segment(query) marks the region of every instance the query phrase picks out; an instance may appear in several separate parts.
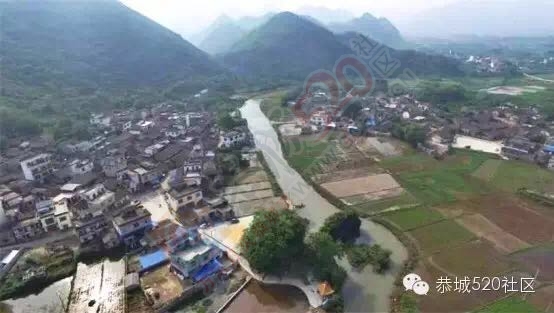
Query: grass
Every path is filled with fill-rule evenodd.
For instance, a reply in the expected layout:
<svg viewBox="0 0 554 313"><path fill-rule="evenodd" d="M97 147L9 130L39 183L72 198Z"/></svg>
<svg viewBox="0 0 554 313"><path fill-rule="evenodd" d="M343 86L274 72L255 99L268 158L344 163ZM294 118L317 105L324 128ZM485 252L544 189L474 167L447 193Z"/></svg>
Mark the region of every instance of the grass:
<svg viewBox="0 0 554 313"><path fill-rule="evenodd" d="M337 151L336 142L323 139L319 140L315 137L311 136L305 136L301 137L288 138L285 142L285 151L288 160L291 166L296 169L303 172L309 170L313 174L318 171L319 166L326 162L333 162L333 160L336 156Z"/></svg>
<svg viewBox="0 0 554 313"><path fill-rule="evenodd" d="M554 172L543 169L533 164L529 164L515 161L503 161L502 163L491 180L491 184L499 188L504 191L514 192L521 188L526 188L536 190L542 192L554 192Z"/></svg>
<svg viewBox="0 0 554 313"><path fill-rule="evenodd" d="M402 207L412 205L417 205L417 200L409 192L405 192L400 195L396 197L387 198L356 204L348 207L363 215L368 215L377 214L382 211L394 207Z"/></svg>
<svg viewBox="0 0 554 313"><path fill-rule="evenodd" d="M446 220L441 222L418 228L409 233L417 240L419 245L422 250L428 253L434 253L446 247L451 247L454 245L469 241L474 238L474 235L463 227L451 220Z"/></svg>
<svg viewBox="0 0 554 313"><path fill-rule="evenodd" d="M468 176L459 173L459 172L440 169L432 171L401 174L399 178L400 183L422 203L432 205L436 205L465 199L477 196L487 192L488 188L481 184L477 180L473 180Z"/></svg>
<svg viewBox="0 0 554 313"><path fill-rule="evenodd" d="M268 117L270 121L277 121L277 122L290 120L294 117L292 112L289 107L282 106L282 97L287 93L283 91L284 92L277 92L272 94L264 99L261 104L260 108L264 114Z"/></svg>
<svg viewBox="0 0 554 313"><path fill-rule="evenodd" d="M516 296L512 296L514 297L505 298L495 302L492 304L480 310L476 311L476 313L536 313L541 312L535 308L535 307L525 300L521 299Z"/></svg>
<svg viewBox="0 0 554 313"><path fill-rule="evenodd" d="M405 209L384 214L384 217L390 221L398 226L401 230L406 231L410 230L430 224L441 220L444 218L442 214L432 209L423 207L414 207L416 208Z"/></svg>
<svg viewBox="0 0 554 313"><path fill-rule="evenodd" d="M488 182L495 176L498 169L502 163L502 160L490 159L485 162L477 169L473 172L472 176L473 176L484 181Z"/></svg>

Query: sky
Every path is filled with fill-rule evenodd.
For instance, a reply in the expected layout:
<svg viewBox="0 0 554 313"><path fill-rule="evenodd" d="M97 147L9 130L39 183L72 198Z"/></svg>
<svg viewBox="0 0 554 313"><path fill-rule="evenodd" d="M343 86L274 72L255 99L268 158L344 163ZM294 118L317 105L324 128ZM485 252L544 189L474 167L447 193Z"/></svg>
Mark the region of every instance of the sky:
<svg viewBox="0 0 554 313"><path fill-rule="evenodd" d="M252 16L258 16L268 12L293 11L306 6L320 6L335 9L347 10L355 16L359 16L366 12L379 17L386 17L394 23L400 23L420 12L429 9L446 5L458 0L321 0L316 1L310 0L205 0L201 1L187 0L121 0L124 4L170 29L184 35L197 33L207 26L222 13L231 17Z"/></svg>

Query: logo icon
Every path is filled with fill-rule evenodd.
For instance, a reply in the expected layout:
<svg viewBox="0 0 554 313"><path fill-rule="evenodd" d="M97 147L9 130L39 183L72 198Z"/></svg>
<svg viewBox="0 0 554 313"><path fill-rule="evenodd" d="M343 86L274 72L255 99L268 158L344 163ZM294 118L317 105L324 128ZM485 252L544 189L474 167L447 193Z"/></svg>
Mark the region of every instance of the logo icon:
<svg viewBox="0 0 554 313"><path fill-rule="evenodd" d="M429 289L429 285L427 282L423 281L419 275L414 273L411 273L406 275L403 279L403 284L405 288L406 291L411 290L413 290L415 294L420 295L425 295L428 293Z"/></svg>

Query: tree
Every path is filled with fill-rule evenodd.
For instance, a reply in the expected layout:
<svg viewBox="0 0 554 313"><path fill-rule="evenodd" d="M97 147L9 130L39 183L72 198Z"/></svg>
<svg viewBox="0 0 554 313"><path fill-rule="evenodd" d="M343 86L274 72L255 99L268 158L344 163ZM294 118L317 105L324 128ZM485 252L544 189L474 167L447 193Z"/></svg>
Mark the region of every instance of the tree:
<svg viewBox="0 0 554 313"><path fill-rule="evenodd" d="M311 234L308 237L306 245L306 255L305 255L307 262L311 267L315 278L321 281L328 281L335 289L339 289L342 285L346 277L346 273L336 262L335 257L340 257L342 254L342 250L339 244L335 242L329 233L319 231L319 232Z"/></svg>
<svg viewBox="0 0 554 313"><path fill-rule="evenodd" d="M245 232L240 243L241 251L250 264L251 267L258 272L279 274L286 270L296 261L300 259L305 247L304 242L307 226L307 222L296 214L294 211L284 210L279 211L261 211L256 213L250 226Z"/></svg>
<svg viewBox="0 0 554 313"><path fill-rule="evenodd" d="M326 219L322 228L321 231L329 233L333 239L343 242L352 242L360 236L360 232L361 220L359 216L356 212L352 211L341 211L331 216Z"/></svg>

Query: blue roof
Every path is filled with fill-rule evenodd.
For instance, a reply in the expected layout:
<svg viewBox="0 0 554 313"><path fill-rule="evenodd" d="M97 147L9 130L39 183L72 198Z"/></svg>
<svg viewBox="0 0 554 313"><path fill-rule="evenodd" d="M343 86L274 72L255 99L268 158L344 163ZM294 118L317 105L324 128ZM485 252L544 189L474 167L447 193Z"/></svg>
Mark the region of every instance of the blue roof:
<svg viewBox="0 0 554 313"><path fill-rule="evenodd" d="M141 256L140 255L139 260L141 267L141 272L146 271L152 268L164 263L165 262L169 259L167 255L164 250L159 250L155 252L147 255Z"/></svg>
<svg viewBox="0 0 554 313"><path fill-rule="evenodd" d="M215 273L221 269L222 265L217 259L214 259L202 267L199 271L192 276L193 281L196 282L200 281L210 276Z"/></svg>
<svg viewBox="0 0 554 313"><path fill-rule="evenodd" d="M546 152L554 153L554 145L545 145L543 149Z"/></svg>

